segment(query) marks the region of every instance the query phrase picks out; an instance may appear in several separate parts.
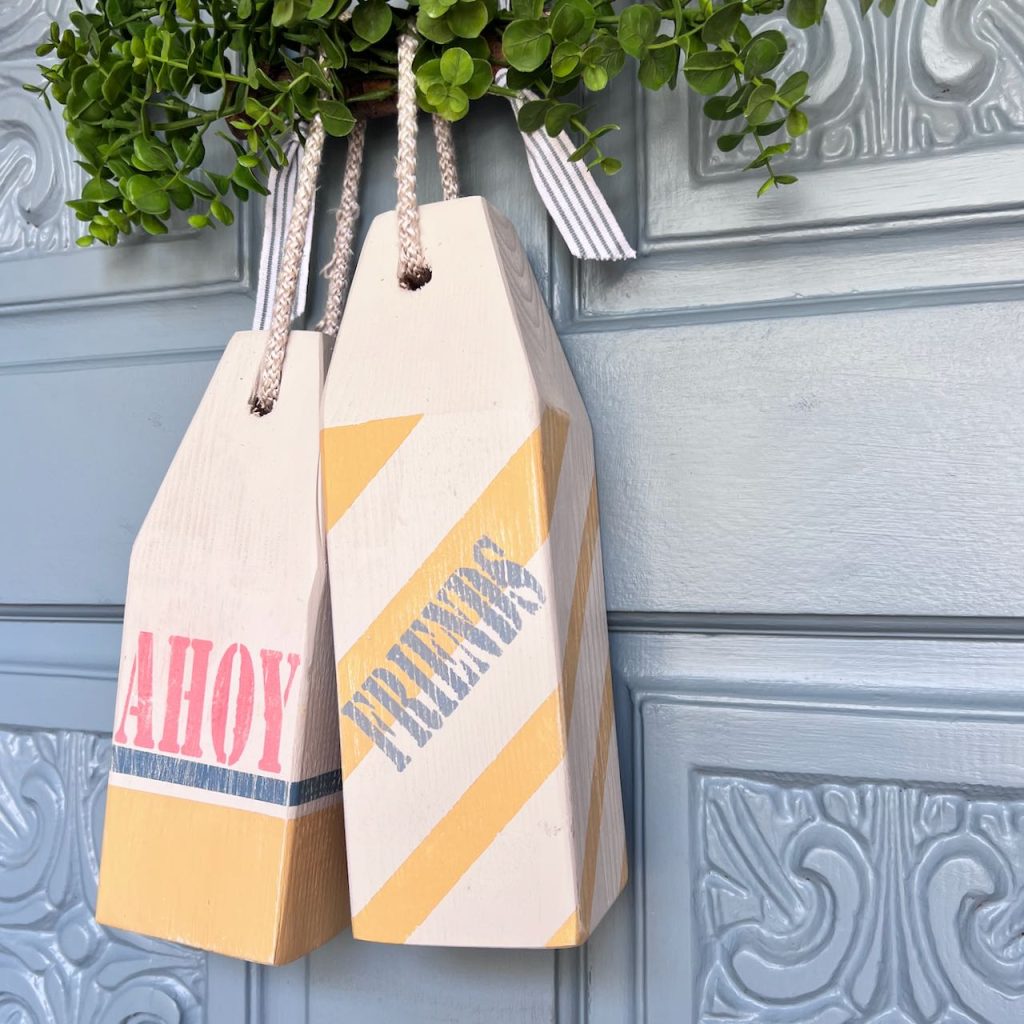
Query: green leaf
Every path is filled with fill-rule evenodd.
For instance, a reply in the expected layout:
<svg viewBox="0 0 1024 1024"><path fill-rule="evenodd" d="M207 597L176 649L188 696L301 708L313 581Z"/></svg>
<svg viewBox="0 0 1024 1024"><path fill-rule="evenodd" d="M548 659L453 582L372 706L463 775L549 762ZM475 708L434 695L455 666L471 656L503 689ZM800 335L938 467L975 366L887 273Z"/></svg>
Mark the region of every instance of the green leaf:
<svg viewBox="0 0 1024 1024"><path fill-rule="evenodd" d="M442 18L446 16L448 12L459 0L421 0L420 9L430 17L435 18Z"/></svg>
<svg viewBox="0 0 1024 1024"><path fill-rule="evenodd" d="M473 59L473 74L469 82L463 85L462 88L470 99L479 99L486 94L493 80L493 72L489 61L481 59Z"/></svg>
<svg viewBox="0 0 1024 1024"><path fill-rule="evenodd" d="M618 173L622 168L622 162L617 158L606 156L601 159L598 165L603 172L610 176Z"/></svg>
<svg viewBox="0 0 1024 1024"><path fill-rule="evenodd" d="M773 86L765 84L755 88L747 102L744 113L748 123L755 126L764 123L770 117L775 105L775 96Z"/></svg>
<svg viewBox="0 0 1024 1024"><path fill-rule="evenodd" d="M166 217L170 210L170 200L166 191L151 178L142 174L134 174L122 182L122 191L125 197L137 208L142 212L152 214L161 217Z"/></svg>
<svg viewBox="0 0 1024 1024"><path fill-rule="evenodd" d="M436 58L426 61L417 68L416 73L417 84L421 90L425 92L429 86L435 83L443 82L443 77L441 71L441 60Z"/></svg>
<svg viewBox="0 0 1024 1024"><path fill-rule="evenodd" d="M464 85L470 81L473 76L474 70L473 60L465 50L460 47L454 47L446 50L442 55L439 62L439 68L442 78L450 84L460 86Z"/></svg>
<svg viewBox="0 0 1024 1024"><path fill-rule="evenodd" d="M785 118L769 121L756 126L755 133L758 137L764 137L769 136L777 132L787 123Z"/></svg>
<svg viewBox="0 0 1024 1024"><path fill-rule="evenodd" d="M157 217L150 214L143 213L140 218L143 229L150 235L162 235L168 233L167 225Z"/></svg>
<svg viewBox="0 0 1024 1024"><path fill-rule="evenodd" d="M340 100L319 100L317 108L327 134L336 137L345 137L350 133L355 124L355 119L346 104Z"/></svg>
<svg viewBox="0 0 1024 1024"><path fill-rule="evenodd" d="M392 14L390 6L383 0L364 0L356 5L352 20L352 26L357 35L368 43L375 43L383 39L390 29L392 22Z"/></svg>
<svg viewBox="0 0 1024 1024"><path fill-rule="evenodd" d="M513 21L506 29L502 41L504 55L512 67L522 71L534 71L544 63L551 50L552 42L545 21L537 19Z"/></svg>
<svg viewBox="0 0 1024 1024"><path fill-rule="evenodd" d="M712 120L727 121L731 120L736 116L732 108L733 96L713 96L704 103L703 110L704 116Z"/></svg>
<svg viewBox="0 0 1024 1024"><path fill-rule="evenodd" d="M210 210L213 216L219 221L226 226L232 225L234 221L234 214L230 207L220 200L215 200L211 203Z"/></svg>
<svg viewBox="0 0 1024 1024"><path fill-rule="evenodd" d="M310 20L317 20L326 18L334 4L336 0L313 0L306 18Z"/></svg>
<svg viewBox="0 0 1024 1024"><path fill-rule="evenodd" d="M109 223L104 223L94 220L90 225L90 231L93 237L97 240L108 246L112 246L116 244L118 233L116 227Z"/></svg>
<svg viewBox="0 0 1024 1024"><path fill-rule="evenodd" d="M581 45L591 38L596 20L596 13L592 4L587 0L558 0L552 9L551 24L551 32L555 42L573 42Z"/></svg>
<svg viewBox="0 0 1024 1024"><path fill-rule="evenodd" d="M780 103L787 107L793 106L803 100L806 95L809 78L807 71L799 71L790 76L779 89L777 94Z"/></svg>
<svg viewBox="0 0 1024 1024"><path fill-rule="evenodd" d="M540 18L543 12L544 4L544 0L512 0L511 7L512 14L515 19L536 19Z"/></svg>
<svg viewBox="0 0 1024 1024"><path fill-rule="evenodd" d="M722 135L718 138L716 143L718 148L723 152L729 152L737 148L743 141L746 133L730 133Z"/></svg>
<svg viewBox="0 0 1024 1024"><path fill-rule="evenodd" d="M230 176L232 191L242 199L248 191L254 191L264 196L269 194L267 188L258 181L250 169L240 165L236 165Z"/></svg>
<svg viewBox="0 0 1024 1024"><path fill-rule="evenodd" d="M787 132L792 136L797 137L802 135L807 132L809 125L807 116L800 109L794 109L789 112L786 121Z"/></svg>
<svg viewBox="0 0 1024 1024"><path fill-rule="evenodd" d="M566 78L573 74L579 67L581 56L579 45L574 42L568 41L557 44L551 56L551 67L553 78Z"/></svg>
<svg viewBox="0 0 1024 1024"><path fill-rule="evenodd" d="M548 109L552 106L554 101L546 99L538 99L525 102L519 111L517 118L518 127L523 132L532 132L540 128L544 123Z"/></svg>
<svg viewBox="0 0 1024 1024"><path fill-rule="evenodd" d="M717 45L732 39L743 13L743 3L734 1L718 9L705 23L700 36L706 44Z"/></svg>
<svg viewBox="0 0 1024 1024"><path fill-rule="evenodd" d="M113 105L121 98L132 73L132 66L131 61L125 60L116 63L111 67L101 88L103 98L108 104Z"/></svg>
<svg viewBox="0 0 1024 1024"><path fill-rule="evenodd" d="M571 119L582 112L582 108L577 104L557 102L548 109L544 122L545 130L549 136L554 137L567 128Z"/></svg>
<svg viewBox="0 0 1024 1024"><path fill-rule="evenodd" d="M784 57L787 47L787 41L784 35L776 30L769 30L755 36L740 53L744 68L744 73L747 78L760 77L778 65Z"/></svg>
<svg viewBox="0 0 1024 1024"><path fill-rule="evenodd" d="M119 190L109 181L99 178L92 178L82 189L81 198L89 202L100 203L106 203L121 196Z"/></svg>
<svg viewBox="0 0 1024 1024"><path fill-rule="evenodd" d="M688 57L684 69L684 75L691 88L702 95L711 95L719 92L733 80L733 55L721 50L697 52Z"/></svg>
<svg viewBox="0 0 1024 1024"><path fill-rule="evenodd" d="M78 220L88 222L100 212L100 207L98 203L81 200L69 200L65 204L74 211Z"/></svg>
<svg viewBox="0 0 1024 1024"><path fill-rule="evenodd" d="M758 198L763 196L775 183L775 178L770 177L762 184L757 193Z"/></svg>
<svg viewBox="0 0 1024 1024"><path fill-rule="evenodd" d="M446 22L455 36L462 38L477 38L486 26L489 19L487 7L483 0L462 0L449 11Z"/></svg>
<svg viewBox="0 0 1024 1024"><path fill-rule="evenodd" d="M618 38L623 50L628 54L638 59L645 55L648 47L653 41L657 32L658 18L653 9L644 4L634 4L622 11L619 21Z"/></svg>
<svg viewBox="0 0 1024 1024"><path fill-rule="evenodd" d="M592 92L598 92L603 90L607 85L609 81L609 74L606 68L601 65L589 65L583 68L582 75L583 82L586 88Z"/></svg>
<svg viewBox="0 0 1024 1024"><path fill-rule="evenodd" d="M654 91L661 89L673 79L677 72L679 57L679 51L674 47L660 47L649 51L641 61L638 72L638 80L644 88Z"/></svg>
<svg viewBox="0 0 1024 1024"><path fill-rule="evenodd" d="M820 23L825 10L826 0L788 0L786 14L789 21L795 28L806 29Z"/></svg>
<svg viewBox="0 0 1024 1024"><path fill-rule="evenodd" d="M416 24L418 32L430 41L441 44L451 42L455 37L454 33L447 23L447 15L442 18L433 18L429 16L421 9L418 14Z"/></svg>

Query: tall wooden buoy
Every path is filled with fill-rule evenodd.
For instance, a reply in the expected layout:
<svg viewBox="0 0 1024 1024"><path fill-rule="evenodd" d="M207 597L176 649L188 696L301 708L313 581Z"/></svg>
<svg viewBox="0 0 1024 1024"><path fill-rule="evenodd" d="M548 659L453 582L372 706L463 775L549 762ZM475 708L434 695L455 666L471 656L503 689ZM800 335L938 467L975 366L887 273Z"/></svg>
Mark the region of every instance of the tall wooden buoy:
<svg viewBox="0 0 1024 1024"><path fill-rule="evenodd" d="M357 938L387 942L469 946L534 947L574 945L584 941L624 885L626 866L601 563L592 438L588 417L523 251L509 222L479 197L421 207L422 233L432 278L415 292L399 288L396 215L376 218L360 258L325 389L323 405L322 471L337 669L353 931Z"/></svg>

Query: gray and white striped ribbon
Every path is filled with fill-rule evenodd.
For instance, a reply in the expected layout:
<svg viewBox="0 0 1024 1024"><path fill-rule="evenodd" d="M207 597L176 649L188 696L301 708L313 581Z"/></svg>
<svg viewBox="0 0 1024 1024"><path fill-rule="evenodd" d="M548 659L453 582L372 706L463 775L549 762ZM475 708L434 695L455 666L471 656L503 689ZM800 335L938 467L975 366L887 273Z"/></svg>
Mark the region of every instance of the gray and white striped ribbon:
<svg viewBox="0 0 1024 1024"><path fill-rule="evenodd" d="M578 258L596 260L622 260L635 258L636 252L628 243L616 219L584 162L568 160L576 148L565 131L552 138L542 127L533 133L522 133L531 175L538 193L571 253ZM510 102L516 115L525 103L540 98L528 90L523 90ZM504 86L507 75L503 68L496 77L497 84Z"/></svg>
<svg viewBox="0 0 1024 1024"><path fill-rule="evenodd" d="M269 329L273 307L281 253L286 239L288 224L292 211L301 162L301 146L296 136L290 135L283 146L288 162L282 170L272 169L267 180L268 194L265 199L264 219L253 330L264 331ZM298 277L293 315L297 316L305 310L309 262L312 241L313 217L308 220L302 263Z"/></svg>

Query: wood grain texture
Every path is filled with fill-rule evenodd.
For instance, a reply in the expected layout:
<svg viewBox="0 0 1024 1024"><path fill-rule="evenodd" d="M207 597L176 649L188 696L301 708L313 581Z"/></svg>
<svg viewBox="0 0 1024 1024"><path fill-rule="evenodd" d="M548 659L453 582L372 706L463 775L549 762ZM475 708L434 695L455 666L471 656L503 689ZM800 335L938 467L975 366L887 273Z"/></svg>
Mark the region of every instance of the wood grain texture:
<svg viewBox="0 0 1024 1024"><path fill-rule="evenodd" d="M614 740L591 433L586 413L512 225L478 197L421 207L424 244L433 277L418 291L402 291L396 281L397 235L394 215L379 216L371 229L355 277L323 399L323 469L340 708L354 936L379 941L478 946L562 946L582 943L622 887L623 829Z"/></svg>
<svg viewBox="0 0 1024 1024"><path fill-rule="evenodd" d="M266 334L244 331L230 342L132 548L114 726L114 754L98 909L101 921L263 963L291 960L333 936L348 921L325 555L319 497L318 406L324 374L322 334L298 331L291 334L280 397L270 416L252 416L248 401Z"/></svg>

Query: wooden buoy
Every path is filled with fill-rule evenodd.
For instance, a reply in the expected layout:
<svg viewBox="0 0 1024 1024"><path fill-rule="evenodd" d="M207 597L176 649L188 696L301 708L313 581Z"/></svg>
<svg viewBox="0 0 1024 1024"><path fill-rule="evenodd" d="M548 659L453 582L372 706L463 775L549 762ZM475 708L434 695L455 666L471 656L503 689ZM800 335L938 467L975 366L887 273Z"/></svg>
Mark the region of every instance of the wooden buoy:
<svg viewBox="0 0 1024 1024"><path fill-rule="evenodd" d="M626 866L600 551L592 437L587 415L532 273L511 224L478 197L421 207L423 240L432 278L415 292L399 288L396 215L377 217L365 242L334 353L323 400L322 469L338 683L353 930L356 938L397 943L509 947L567 946L583 942L624 885Z"/></svg>
<svg viewBox="0 0 1024 1024"><path fill-rule="evenodd" d="M248 402L268 335L244 331L232 337L134 544L130 564L97 912L100 922L250 960L276 964L294 959L330 938L348 923L335 692L318 466L319 405L324 371L324 336L310 331L291 333L279 398L268 416L253 416Z"/></svg>

